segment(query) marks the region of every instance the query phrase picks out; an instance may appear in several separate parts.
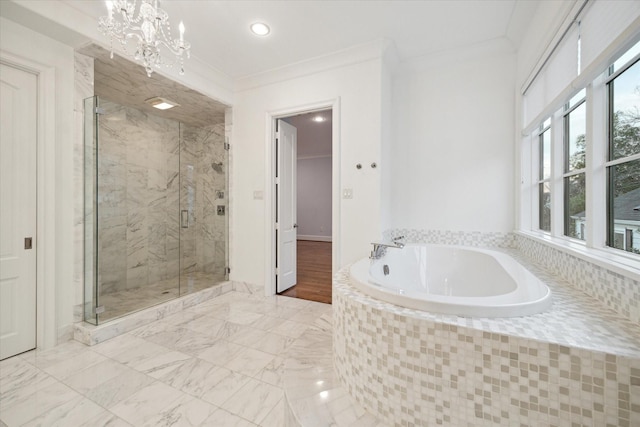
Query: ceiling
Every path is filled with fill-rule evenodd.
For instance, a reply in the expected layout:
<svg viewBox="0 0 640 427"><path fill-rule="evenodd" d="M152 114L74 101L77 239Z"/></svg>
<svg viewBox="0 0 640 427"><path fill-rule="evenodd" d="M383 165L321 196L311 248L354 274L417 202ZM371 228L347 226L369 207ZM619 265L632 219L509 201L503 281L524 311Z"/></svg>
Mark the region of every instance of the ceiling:
<svg viewBox="0 0 640 427"><path fill-rule="evenodd" d="M221 71L232 78L246 77L376 40L387 39L394 43L400 60L404 61L442 51L464 47L506 37L516 49L538 5L538 0L466 0L388 1L304 1L300 0L272 1L163 0L161 5L168 13L174 28L182 19L186 27L185 39L192 43L192 55L208 65ZM67 4L95 18L107 14L103 0L65 0ZM250 33L249 24L261 20L271 26L271 34L265 37L257 37Z"/></svg>
<svg viewBox="0 0 640 427"><path fill-rule="evenodd" d="M216 101L163 76L158 73L154 73L148 78L144 68L117 55L110 59L110 52L96 45L92 44L79 50L83 54L94 57L94 91L97 96L102 97L122 105L130 106L154 115L199 127L205 127L225 122L225 105ZM179 104L176 108L165 110L159 110L144 101L155 97L162 97Z"/></svg>

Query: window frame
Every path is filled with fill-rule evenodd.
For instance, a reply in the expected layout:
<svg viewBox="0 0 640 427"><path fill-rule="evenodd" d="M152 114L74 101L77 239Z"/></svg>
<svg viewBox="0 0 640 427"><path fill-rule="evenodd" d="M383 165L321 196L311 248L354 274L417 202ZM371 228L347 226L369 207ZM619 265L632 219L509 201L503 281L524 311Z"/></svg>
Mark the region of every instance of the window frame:
<svg viewBox="0 0 640 427"><path fill-rule="evenodd" d="M553 169L552 165L553 149L552 126L553 119L550 117L543 120L538 129L537 137L537 160L538 164L536 169L537 171L537 183L536 181L537 190L533 192L537 193L537 229L541 232L550 234L552 230L553 216L553 198L552 183ZM548 184L550 195L550 219L549 230L543 229L542 226L543 211L542 206L543 198L542 200L544 185ZM545 178L544 173L544 139L547 132L549 139L549 154L551 162L549 176Z"/></svg>
<svg viewBox="0 0 640 427"><path fill-rule="evenodd" d="M614 246L615 240L614 203L615 182L612 178L612 171L615 166L640 160L640 152L629 156L613 159L614 145L613 146L614 134L613 123L615 114L614 103L614 94L613 85L616 79L638 63L640 67L640 51L615 71L613 62L607 69L603 83L605 87L606 95L607 124L606 160L603 164L606 174L606 223L605 221L606 235L605 244L607 248L614 250L623 252L640 257L640 255Z"/></svg>
<svg viewBox="0 0 640 427"><path fill-rule="evenodd" d="M563 236L577 241L586 241L586 230L587 226L586 201L585 204L585 225L584 223L585 232L582 238L573 237L569 235L568 230L570 225L568 221L569 217L568 213L569 203L569 187L568 183L571 177L577 176L583 174L585 175L585 200L588 194L586 187L586 174L587 168L586 159L587 147L585 146L585 168L569 170L570 146L570 126L571 114L583 105L585 106L585 144L586 140L587 126L586 122L587 114L587 92L585 87L564 104L562 115L563 166L562 179L563 184L562 189L563 209L562 213L563 223ZM584 94L573 106L569 103L584 90Z"/></svg>
<svg viewBox="0 0 640 427"><path fill-rule="evenodd" d="M581 76L579 85L564 97L565 101L551 115L551 187L551 232L540 229L540 196L539 185L546 181L540 177L541 161L540 135L546 130L541 123L523 135L521 150L520 211L518 217L518 232L580 255L602 262L606 265L616 265L627 271L639 272L640 255L609 246L608 214L609 166L640 159L640 153L620 159L609 160L610 116L608 83L638 61L640 57L639 51L611 75L609 71L613 61L591 79ZM584 241L565 234L565 190L564 179L581 173L585 174L585 215L586 219ZM585 155L585 168L566 172L565 159L567 155L565 139L566 132L564 117L586 102ZM582 100L565 111L565 107L582 89L586 92ZM640 35L636 41L620 51L617 58L621 58L640 43Z"/></svg>

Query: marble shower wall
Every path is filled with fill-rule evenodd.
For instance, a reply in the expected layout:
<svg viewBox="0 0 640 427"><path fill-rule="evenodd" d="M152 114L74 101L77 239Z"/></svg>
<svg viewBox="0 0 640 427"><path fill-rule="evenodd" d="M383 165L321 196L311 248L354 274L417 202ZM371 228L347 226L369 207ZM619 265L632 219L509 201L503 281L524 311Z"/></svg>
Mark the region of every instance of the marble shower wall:
<svg viewBox="0 0 640 427"><path fill-rule="evenodd" d="M179 123L147 114L100 98L99 106L104 112L98 118L98 279L101 294L135 288L172 277L178 277L179 257L178 211L179 204Z"/></svg>
<svg viewBox="0 0 640 427"><path fill-rule="evenodd" d="M225 133L225 123L221 123L207 127L197 127L182 123L181 168L181 211L186 210L188 214L188 228L181 227L181 246L182 274L187 275L194 272L212 273L216 281L225 279L227 235L227 197L226 172L227 168L226 153L224 149ZM223 215L219 215L217 211L219 205L225 209Z"/></svg>
<svg viewBox="0 0 640 427"><path fill-rule="evenodd" d="M218 280L224 280L225 252L215 251L219 241L226 245L226 224L215 217L215 188L225 189L225 165L218 174L212 166L223 161L224 123L206 129L193 127L127 107L100 98L99 105L105 113L99 116L98 147L98 275L101 294L132 289L167 280L170 287L177 289L179 273L206 272L213 273L222 269L223 274ZM181 209L189 212L189 228L181 228L180 215ZM183 285L188 286L188 277L184 277ZM181 146L181 132L184 140Z"/></svg>

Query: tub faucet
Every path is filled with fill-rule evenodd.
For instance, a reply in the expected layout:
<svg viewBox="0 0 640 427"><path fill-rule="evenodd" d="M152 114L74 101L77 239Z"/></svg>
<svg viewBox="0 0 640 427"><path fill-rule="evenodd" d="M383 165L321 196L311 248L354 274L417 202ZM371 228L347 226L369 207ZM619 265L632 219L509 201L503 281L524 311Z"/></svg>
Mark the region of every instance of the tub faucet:
<svg viewBox="0 0 640 427"><path fill-rule="evenodd" d="M376 260L382 258L386 253L387 248L393 248L402 249L405 245L399 241L397 241L404 237L400 237L392 240L392 243L372 242L373 248L369 258L372 260Z"/></svg>
<svg viewBox="0 0 640 427"><path fill-rule="evenodd" d="M405 236L399 236L392 239L393 244L394 242L399 248L403 248L404 247L404 243L400 242L404 239L405 239Z"/></svg>

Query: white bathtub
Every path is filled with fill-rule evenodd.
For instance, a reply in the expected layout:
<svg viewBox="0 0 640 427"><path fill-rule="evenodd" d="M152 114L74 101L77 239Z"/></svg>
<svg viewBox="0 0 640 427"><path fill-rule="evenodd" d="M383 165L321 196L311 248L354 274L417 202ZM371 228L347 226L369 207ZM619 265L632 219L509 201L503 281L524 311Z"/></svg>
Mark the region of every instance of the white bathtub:
<svg viewBox="0 0 640 427"><path fill-rule="evenodd" d="M509 255L489 249L447 245L409 244L402 249L389 248L380 260L363 259L357 262L350 269L352 283L359 290L375 298L409 308L430 312L472 317L516 317L540 313L551 306L551 292L548 287ZM388 270L385 276L385 264Z"/></svg>

